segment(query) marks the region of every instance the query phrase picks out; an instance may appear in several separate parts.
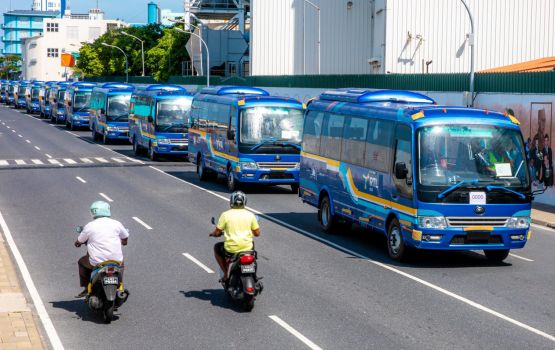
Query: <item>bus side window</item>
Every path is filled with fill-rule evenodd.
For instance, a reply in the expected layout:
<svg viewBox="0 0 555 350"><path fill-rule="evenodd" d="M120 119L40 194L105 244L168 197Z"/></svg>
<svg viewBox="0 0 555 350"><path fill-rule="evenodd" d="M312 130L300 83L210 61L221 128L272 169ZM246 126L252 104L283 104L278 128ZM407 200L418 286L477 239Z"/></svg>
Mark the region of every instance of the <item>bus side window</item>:
<svg viewBox="0 0 555 350"><path fill-rule="evenodd" d="M365 153L365 167L374 170L382 172L390 172L389 162L391 151L391 138L395 126L393 122L384 120L375 119L371 119L368 126L366 150Z"/></svg>
<svg viewBox="0 0 555 350"><path fill-rule="evenodd" d="M303 135L304 135L302 146L303 151L317 155L321 154L320 153L321 134L323 122L324 112L309 111L306 117L305 122Z"/></svg>
<svg viewBox="0 0 555 350"><path fill-rule="evenodd" d="M350 163L355 165L364 166L365 155L366 137L368 122L365 118L351 117L347 118L343 132L343 136L341 160L344 162Z"/></svg>
<svg viewBox="0 0 555 350"><path fill-rule="evenodd" d="M331 115L327 112L324 118L324 126L322 131L321 146L321 155L324 157L339 160L341 155L341 140L343 132L344 116L335 114Z"/></svg>
<svg viewBox="0 0 555 350"><path fill-rule="evenodd" d="M413 198L412 179L412 135L411 130L408 126L399 124L396 128L395 135L395 155L392 169L393 179L398 192L402 197L409 198ZM400 163L404 163L407 171L406 178L398 179L395 175L395 169Z"/></svg>
<svg viewBox="0 0 555 350"><path fill-rule="evenodd" d="M231 140L236 140L236 136L237 124L238 117L237 116L238 110L236 106L231 106L230 111L229 118L228 135L228 139Z"/></svg>

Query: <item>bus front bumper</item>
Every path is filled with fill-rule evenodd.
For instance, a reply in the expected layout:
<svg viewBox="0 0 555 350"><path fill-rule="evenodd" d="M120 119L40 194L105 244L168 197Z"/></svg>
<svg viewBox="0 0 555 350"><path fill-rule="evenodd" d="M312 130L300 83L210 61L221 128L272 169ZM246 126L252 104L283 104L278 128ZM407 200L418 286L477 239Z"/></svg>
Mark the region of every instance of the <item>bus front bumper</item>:
<svg viewBox="0 0 555 350"><path fill-rule="evenodd" d="M404 227L403 230L412 246L419 249L440 250L489 250L512 249L518 249L523 248L531 236L531 228L523 229L502 227L488 228L464 228L460 227L454 228L451 227L443 229L412 229Z"/></svg>
<svg viewBox="0 0 555 350"><path fill-rule="evenodd" d="M299 169L290 169L281 171L272 170L268 169L248 170L241 170L240 168L236 168L236 177L240 182L249 183L256 183L272 185L291 184L299 184Z"/></svg>
<svg viewBox="0 0 555 350"><path fill-rule="evenodd" d="M127 128L115 127L107 127L109 128L104 131L106 134L106 138L116 140L128 140L128 136L129 132Z"/></svg>
<svg viewBox="0 0 555 350"><path fill-rule="evenodd" d="M71 118L71 124L75 126L76 127L84 127L89 125L89 118L87 117L75 117L75 116Z"/></svg>
<svg viewBox="0 0 555 350"><path fill-rule="evenodd" d="M158 154L174 155L188 155L188 144L162 144L158 143L158 145L154 147L154 151Z"/></svg>

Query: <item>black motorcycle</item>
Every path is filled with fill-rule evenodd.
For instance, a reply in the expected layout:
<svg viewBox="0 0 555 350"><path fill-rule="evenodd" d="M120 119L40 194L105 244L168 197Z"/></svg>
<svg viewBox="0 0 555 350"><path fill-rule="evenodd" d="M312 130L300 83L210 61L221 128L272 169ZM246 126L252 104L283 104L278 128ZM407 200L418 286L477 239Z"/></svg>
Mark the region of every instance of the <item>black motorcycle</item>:
<svg viewBox="0 0 555 350"><path fill-rule="evenodd" d="M88 293L85 298L85 302L92 311L96 313L102 314L105 323L109 324L114 318L114 313L127 299L129 295L128 290L123 288L123 282L122 278L123 272L123 268L118 261L107 261L100 264L93 270L88 287ZM75 229L79 233L84 229L80 226Z"/></svg>
<svg viewBox="0 0 555 350"><path fill-rule="evenodd" d="M250 312L254 307L256 296L262 292L263 286L260 280L262 277L257 277L257 252L254 250L241 252L236 254L230 254L226 256L226 260L228 280L221 282L225 292L232 300L240 304L244 311ZM212 224L215 224L215 218L212 218Z"/></svg>

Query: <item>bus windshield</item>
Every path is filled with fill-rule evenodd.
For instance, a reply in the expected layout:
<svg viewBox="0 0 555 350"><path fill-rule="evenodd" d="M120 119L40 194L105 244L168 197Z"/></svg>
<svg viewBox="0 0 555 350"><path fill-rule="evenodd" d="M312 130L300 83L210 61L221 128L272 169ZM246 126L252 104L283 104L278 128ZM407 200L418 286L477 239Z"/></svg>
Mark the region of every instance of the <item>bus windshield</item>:
<svg viewBox="0 0 555 350"><path fill-rule="evenodd" d="M128 120L130 100L131 96L129 93L125 95L114 95L108 97L108 101L106 113L107 119L108 121L112 121L127 122Z"/></svg>
<svg viewBox="0 0 555 350"><path fill-rule="evenodd" d="M59 90L58 93L57 102L58 108L63 108L64 106L64 100L65 90Z"/></svg>
<svg viewBox="0 0 555 350"><path fill-rule="evenodd" d="M24 96L25 92L25 90L26 88L22 86L20 86L18 90L18 94L21 96Z"/></svg>
<svg viewBox="0 0 555 350"><path fill-rule="evenodd" d="M418 129L418 181L419 185L435 190L442 190L465 181L481 187L489 185L524 188L529 187L529 181L525 154L521 135L519 130L489 125L436 125Z"/></svg>
<svg viewBox="0 0 555 350"><path fill-rule="evenodd" d="M191 108L192 99L188 98L177 98L173 99L165 99L157 102L156 111L156 131L163 132L185 132L188 127L186 118Z"/></svg>
<svg viewBox="0 0 555 350"><path fill-rule="evenodd" d="M31 96L32 100L38 100L39 96L39 88L33 88L32 91Z"/></svg>
<svg viewBox="0 0 555 350"><path fill-rule="evenodd" d="M74 111L77 112L85 110L89 108L90 106L90 102L92 91L87 91L89 92L76 92L74 96Z"/></svg>
<svg viewBox="0 0 555 350"><path fill-rule="evenodd" d="M244 146L250 146L252 152L266 148L270 153L276 153L270 149L290 148L297 149L301 141L303 122L303 111L299 109L295 109L286 107L275 107L257 106L243 109L240 118L240 143Z"/></svg>

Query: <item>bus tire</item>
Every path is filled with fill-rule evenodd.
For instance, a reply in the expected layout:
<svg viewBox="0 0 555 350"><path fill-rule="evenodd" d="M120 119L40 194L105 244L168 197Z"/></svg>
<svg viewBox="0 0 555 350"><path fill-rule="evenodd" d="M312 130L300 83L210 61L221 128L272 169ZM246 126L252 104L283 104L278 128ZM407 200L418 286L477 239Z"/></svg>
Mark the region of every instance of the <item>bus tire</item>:
<svg viewBox="0 0 555 350"><path fill-rule="evenodd" d="M92 135L93 141L97 141L98 139L98 132L97 134L96 129L94 125L93 124L92 131Z"/></svg>
<svg viewBox="0 0 555 350"><path fill-rule="evenodd" d="M332 214L331 205L329 197L326 195L321 201L319 206L318 215L319 221L324 232L330 234L334 233L339 228L339 224L338 220L336 216Z"/></svg>
<svg viewBox="0 0 555 350"><path fill-rule="evenodd" d="M142 152L141 148L136 137L135 138L134 136L132 146L133 144L133 149L134 155L139 156L140 156Z"/></svg>
<svg viewBox="0 0 555 350"><path fill-rule="evenodd" d="M293 194L298 194L299 190L299 184L292 184L291 186L291 190Z"/></svg>
<svg viewBox="0 0 555 350"><path fill-rule="evenodd" d="M227 187L229 192L233 192L239 188L239 182L236 180L230 167L228 167L226 175L226 181Z"/></svg>
<svg viewBox="0 0 555 350"><path fill-rule="evenodd" d="M159 158L157 154L154 150L154 146L153 148L151 144L150 143L148 150L148 156L151 161L157 161Z"/></svg>
<svg viewBox="0 0 555 350"><path fill-rule="evenodd" d="M492 262L500 263L508 257L510 250L508 249L503 249L501 250L484 250L484 253L487 259Z"/></svg>
<svg viewBox="0 0 555 350"><path fill-rule="evenodd" d="M408 253L408 248L404 240L399 222L397 218L393 218L390 222L387 233L387 247L389 256L393 259L399 261L403 261L407 259Z"/></svg>
<svg viewBox="0 0 555 350"><path fill-rule="evenodd" d="M107 145L108 144L110 143L110 140L105 133L103 134L102 135L102 140L103 144Z"/></svg>
<svg viewBox="0 0 555 350"><path fill-rule="evenodd" d="M197 157L197 167L196 171L198 176L201 181L207 181L209 178L209 172L207 168L205 167L204 160L202 156L198 156L200 157Z"/></svg>
<svg viewBox="0 0 555 350"><path fill-rule="evenodd" d="M67 119L65 123L66 129L72 129L73 130L71 127L71 125Z"/></svg>

